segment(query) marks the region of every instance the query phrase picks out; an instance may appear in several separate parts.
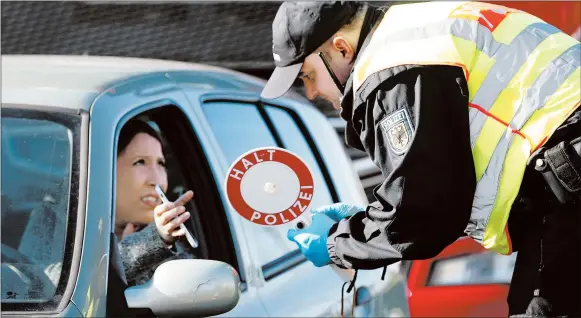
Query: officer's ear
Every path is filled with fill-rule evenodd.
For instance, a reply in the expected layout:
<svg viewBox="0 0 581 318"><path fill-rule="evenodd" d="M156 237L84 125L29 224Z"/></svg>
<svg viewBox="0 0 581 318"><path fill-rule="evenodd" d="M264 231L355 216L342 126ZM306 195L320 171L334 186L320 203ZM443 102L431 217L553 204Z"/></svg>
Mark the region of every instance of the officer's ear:
<svg viewBox="0 0 581 318"><path fill-rule="evenodd" d="M337 36L332 39L332 48L341 54L343 58L350 62L353 60L355 53L354 49L349 43L343 36Z"/></svg>

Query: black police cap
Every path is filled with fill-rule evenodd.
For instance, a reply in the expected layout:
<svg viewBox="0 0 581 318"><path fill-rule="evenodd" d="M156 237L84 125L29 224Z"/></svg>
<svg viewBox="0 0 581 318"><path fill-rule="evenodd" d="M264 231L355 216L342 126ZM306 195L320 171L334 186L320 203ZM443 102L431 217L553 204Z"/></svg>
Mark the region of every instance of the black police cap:
<svg viewBox="0 0 581 318"><path fill-rule="evenodd" d="M300 71L305 58L311 54L343 26L351 21L362 4L358 2L346 1L318 2L284 2L280 7L272 24L273 34L273 55L276 67L262 93L261 97L270 99L280 97L289 90Z"/></svg>

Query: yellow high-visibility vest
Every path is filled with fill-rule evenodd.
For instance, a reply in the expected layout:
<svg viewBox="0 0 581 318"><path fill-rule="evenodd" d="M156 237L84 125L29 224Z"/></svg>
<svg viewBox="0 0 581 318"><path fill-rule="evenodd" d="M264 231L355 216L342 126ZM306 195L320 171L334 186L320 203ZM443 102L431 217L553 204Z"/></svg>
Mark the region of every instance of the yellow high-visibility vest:
<svg viewBox="0 0 581 318"><path fill-rule="evenodd" d="M354 68L353 88L356 92L369 76L382 70L401 65L455 65L463 68L469 90L469 115L471 144L477 180L471 216L465 232L486 248L504 254L512 254L512 248L507 226L508 217L521 185L527 161L533 152L544 144L559 126L579 107L581 98L581 43L538 18L524 12L496 5L474 2L428 2L392 6L386 13Z"/></svg>

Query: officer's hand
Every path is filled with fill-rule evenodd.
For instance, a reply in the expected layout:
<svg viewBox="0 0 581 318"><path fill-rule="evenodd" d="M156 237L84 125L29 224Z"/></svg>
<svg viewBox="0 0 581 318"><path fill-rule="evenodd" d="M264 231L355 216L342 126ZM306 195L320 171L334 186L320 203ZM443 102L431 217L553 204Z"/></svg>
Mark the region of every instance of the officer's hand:
<svg viewBox="0 0 581 318"><path fill-rule="evenodd" d="M356 213L361 211L365 211L366 208L344 203L336 203L334 204L320 207L312 210L313 214L321 213L326 215L332 219L337 222L344 218L349 217Z"/></svg>
<svg viewBox="0 0 581 318"><path fill-rule="evenodd" d="M163 203L155 207L154 212L154 219L157 231L166 244L173 244L178 237L185 235L185 230L180 229L180 225L190 218L190 213L186 211L184 205L193 198L193 192L190 190L185 193L174 202Z"/></svg>
<svg viewBox="0 0 581 318"><path fill-rule="evenodd" d="M304 229L296 230L292 229L287 232L287 238L297 244L300 250L305 256L310 261L317 267L321 267L331 263L326 244L329 230L335 222L330 218L323 214L313 214L312 218L312 222L310 226Z"/></svg>

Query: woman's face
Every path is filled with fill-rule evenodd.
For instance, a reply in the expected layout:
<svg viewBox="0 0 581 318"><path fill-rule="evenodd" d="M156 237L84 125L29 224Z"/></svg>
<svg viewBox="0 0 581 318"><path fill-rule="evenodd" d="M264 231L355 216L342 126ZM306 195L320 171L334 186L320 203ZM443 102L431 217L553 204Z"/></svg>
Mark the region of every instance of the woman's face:
<svg viewBox="0 0 581 318"><path fill-rule="evenodd" d="M153 212L155 206L161 204L161 200L156 193L154 188L155 184L159 184L164 191L167 191L167 173L165 167L165 160L160 142L153 137L145 133L138 133L130 142L122 153L118 155L117 164L116 214L116 223L123 226L128 223L132 223L138 225L145 225L153 222L154 217Z"/></svg>

